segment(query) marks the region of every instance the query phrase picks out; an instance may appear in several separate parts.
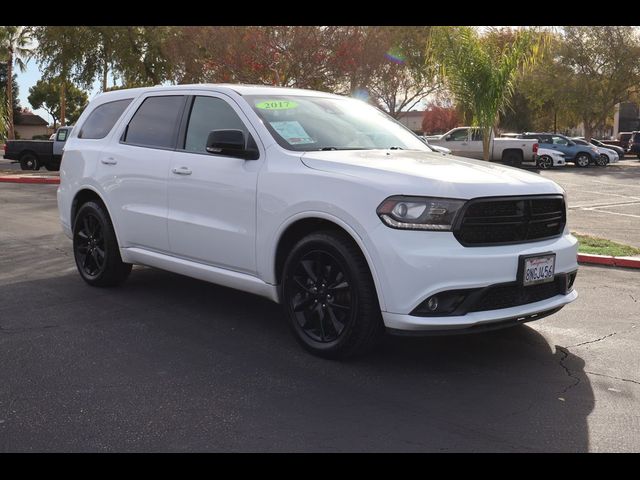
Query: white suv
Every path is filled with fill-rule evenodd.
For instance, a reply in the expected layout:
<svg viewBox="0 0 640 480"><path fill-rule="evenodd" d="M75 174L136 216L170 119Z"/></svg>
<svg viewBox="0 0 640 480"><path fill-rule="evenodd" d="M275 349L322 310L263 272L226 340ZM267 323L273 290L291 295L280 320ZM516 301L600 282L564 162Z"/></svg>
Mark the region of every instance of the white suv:
<svg viewBox="0 0 640 480"><path fill-rule="evenodd" d="M551 314L578 297L573 285L577 270L577 241L567 230L564 190L552 181L521 170L435 152L408 129L362 101L315 91L241 85L183 85L113 91L94 97L66 142L57 201L63 230L73 239L74 256L81 276L91 286L119 285L130 273L132 263L148 265L257 294L283 304L289 324L300 343L314 354L336 358L362 353L375 344L385 330L396 333L467 332L518 324Z"/></svg>

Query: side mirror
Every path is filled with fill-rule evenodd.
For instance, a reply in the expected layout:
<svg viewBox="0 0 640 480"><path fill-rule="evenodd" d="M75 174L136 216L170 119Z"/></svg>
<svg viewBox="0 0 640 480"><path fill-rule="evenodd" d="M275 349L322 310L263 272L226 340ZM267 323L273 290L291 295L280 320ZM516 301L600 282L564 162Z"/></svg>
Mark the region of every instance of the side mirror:
<svg viewBox="0 0 640 480"><path fill-rule="evenodd" d="M452 137L452 135L450 134L445 137L445 141L450 141Z"/></svg>
<svg viewBox="0 0 640 480"><path fill-rule="evenodd" d="M210 132L207 140L206 151L212 154L241 158L247 160L254 160L258 159L259 155L258 149L247 147L247 143L245 137L244 132L240 130L215 130ZM254 143L251 147L255 147L254 141L248 143Z"/></svg>
<svg viewBox="0 0 640 480"><path fill-rule="evenodd" d="M571 141L569 141L567 145L570 146L575 146L576 144L575 142Z"/></svg>

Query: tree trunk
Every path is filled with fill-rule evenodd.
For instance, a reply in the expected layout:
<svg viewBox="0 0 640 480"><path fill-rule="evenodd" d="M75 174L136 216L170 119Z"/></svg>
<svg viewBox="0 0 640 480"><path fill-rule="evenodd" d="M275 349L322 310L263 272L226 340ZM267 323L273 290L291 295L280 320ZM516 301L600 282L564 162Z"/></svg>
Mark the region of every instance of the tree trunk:
<svg viewBox="0 0 640 480"><path fill-rule="evenodd" d="M589 122L583 120L584 130L584 137L588 143L591 139L593 131L593 127L592 126Z"/></svg>
<svg viewBox="0 0 640 480"><path fill-rule="evenodd" d="M487 128L483 127L482 129L483 135L483 158L486 162L490 160L490 144L492 128Z"/></svg>
<svg viewBox="0 0 640 480"><path fill-rule="evenodd" d="M107 88L108 68L108 64L106 59L104 59L103 69L102 88L102 92L106 92Z"/></svg>
<svg viewBox="0 0 640 480"><path fill-rule="evenodd" d="M66 98L65 91L66 83L63 77L60 82L60 124L65 126L66 120Z"/></svg>
<svg viewBox="0 0 640 480"><path fill-rule="evenodd" d="M14 120L13 115L13 74L12 70L13 62L13 52L11 48L9 50L9 57L7 63L7 81L6 92L7 100L8 136L8 140L15 140Z"/></svg>

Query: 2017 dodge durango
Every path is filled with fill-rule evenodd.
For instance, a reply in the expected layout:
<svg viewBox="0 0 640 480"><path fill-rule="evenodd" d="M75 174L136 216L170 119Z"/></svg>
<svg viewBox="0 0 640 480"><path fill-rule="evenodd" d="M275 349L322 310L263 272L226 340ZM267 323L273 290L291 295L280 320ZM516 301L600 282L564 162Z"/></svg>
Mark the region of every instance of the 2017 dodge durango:
<svg viewBox="0 0 640 480"><path fill-rule="evenodd" d="M62 227L73 242L74 258L81 277L92 287L117 286L129 276L133 263L156 267L260 295L282 304L287 320L297 340L312 353L334 359L361 354L374 346L383 333L468 332L513 325L547 316L576 299L577 242L567 228L564 190L552 181L527 171L436 152L402 125L363 101L315 91L259 86L199 84L120 90L96 96L80 117L65 145L57 200Z"/></svg>

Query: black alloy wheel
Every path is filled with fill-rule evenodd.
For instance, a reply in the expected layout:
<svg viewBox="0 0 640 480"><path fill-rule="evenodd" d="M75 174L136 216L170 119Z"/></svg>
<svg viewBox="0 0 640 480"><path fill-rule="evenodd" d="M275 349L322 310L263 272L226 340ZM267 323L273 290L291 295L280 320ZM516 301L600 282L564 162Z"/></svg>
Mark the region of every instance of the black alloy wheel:
<svg viewBox="0 0 640 480"><path fill-rule="evenodd" d="M105 269L105 243L103 229L99 219L94 214L88 213L83 216L74 236L75 244L75 253L79 268L89 277L95 277Z"/></svg>
<svg viewBox="0 0 640 480"><path fill-rule="evenodd" d="M123 282L128 276L132 268L132 264L124 263L120 255L119 248L112 224L104 206L94 201L90 201L80 206L74 222L73 233L73 244L74 258L79 272L84 281L90 285L104 287L117 285Z"/></svg>
<svg viewBox="0 0 640 480"><path fill-rule="evenodd" d="M328 230L310 233L295 244L284 263L282 276L281 299L289 325L298 342L311 353L325 358L340 359L363 354L375 346L382 337L384 325L374 282L366 260L360 249L351 237L344 232Z"/></svg>
<svg viewBox="0 0 640 480"><path fill-rule="evenodd" d="M327 343L336 340L342 333L347 325L352 319L356 298L352 292L349 278L345 271L345 267L341 266L338 260L328 252L320 250L313 250L302 257L294 267L291 280L288 284L290 290L287 295L289 306L302 331L313 340L317 342Z"/></svg>

